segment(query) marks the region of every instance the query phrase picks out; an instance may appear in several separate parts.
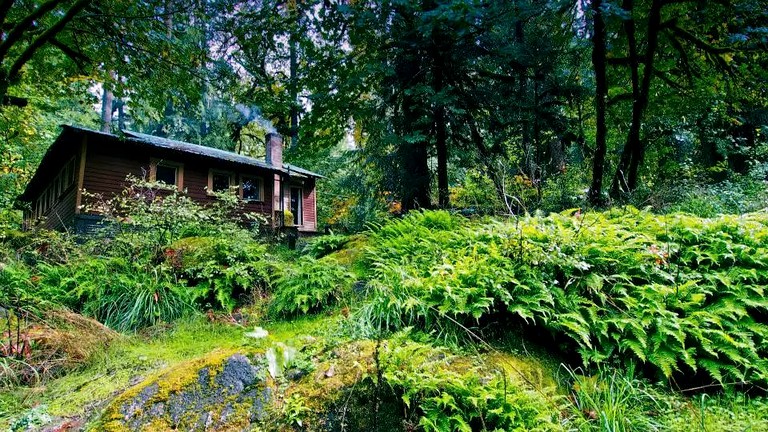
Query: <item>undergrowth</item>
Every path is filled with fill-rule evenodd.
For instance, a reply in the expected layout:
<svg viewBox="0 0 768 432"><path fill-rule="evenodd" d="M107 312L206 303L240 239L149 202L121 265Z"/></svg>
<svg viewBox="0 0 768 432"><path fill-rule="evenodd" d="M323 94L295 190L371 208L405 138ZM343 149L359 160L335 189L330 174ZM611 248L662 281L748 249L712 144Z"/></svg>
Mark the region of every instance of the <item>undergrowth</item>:
<svg viewBox="0 0 768 432"><path fill-rule="evenodd" d="M447 339L462 337L467 329L504 315L550 332L556 338L563 338L579 353L585 365L619 362L657 372L659 377L706 375L718 382L746 382L765 383L768 378L768 327L765 322L768 304L763 291L768 282L768 214L760 213L704 219L683 214L662 216L626 207L601 213L585 213L575 210L547 216L527 216L504 221L488 219L472 221L443 212L416 212L372 231L366 259L371 270L371 296L358 313L358 321L372 333L413 326L430 330Z"/></svg>

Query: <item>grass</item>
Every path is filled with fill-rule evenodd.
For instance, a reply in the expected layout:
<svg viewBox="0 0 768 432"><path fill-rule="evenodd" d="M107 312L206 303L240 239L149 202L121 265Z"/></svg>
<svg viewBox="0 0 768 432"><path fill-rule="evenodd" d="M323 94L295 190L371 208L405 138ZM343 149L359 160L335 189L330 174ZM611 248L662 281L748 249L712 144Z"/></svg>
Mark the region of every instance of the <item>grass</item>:
<svg viewBox="0 0 768 432"><path fill-rule="evenodd" d="M81 369L50 381L39 387L22 387L0 392L0 430L8 426L13 418L38 405L45 405L49 414L59 417L89 415L116 394L153 372L203 355L215 349L236 349L240 347L264 348L275 342L290 343L304 337L318 337L328 332L334 321L326 316L301 317L294 320L263 323L270 335L263 339L246 338L243 334L253 329L230 324L212 323L203 317L197 316L178 321L172 325L152 328L145 333L123 337L116 341L106 350L97 354Z"/></svg>

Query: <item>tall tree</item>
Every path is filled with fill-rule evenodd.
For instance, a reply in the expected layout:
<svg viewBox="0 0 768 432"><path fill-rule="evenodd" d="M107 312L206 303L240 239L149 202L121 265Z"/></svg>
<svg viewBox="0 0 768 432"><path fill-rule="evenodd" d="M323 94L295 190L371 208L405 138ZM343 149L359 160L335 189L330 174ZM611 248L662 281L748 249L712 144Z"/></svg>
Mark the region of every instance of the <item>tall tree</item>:
<svg viewBox="0 0 768 432"><path fill-rule="evenodd" d="M607 132L606 117L608 90L606 71L606 28L603 16L603 2L599 0L593 0L591 5L593 29L592 40L592 61L595 77L595 107L596 119L595 148L592 166L593 170L588 199L593 206L602 204L602 197L603 181L607 148Z"/></svg>

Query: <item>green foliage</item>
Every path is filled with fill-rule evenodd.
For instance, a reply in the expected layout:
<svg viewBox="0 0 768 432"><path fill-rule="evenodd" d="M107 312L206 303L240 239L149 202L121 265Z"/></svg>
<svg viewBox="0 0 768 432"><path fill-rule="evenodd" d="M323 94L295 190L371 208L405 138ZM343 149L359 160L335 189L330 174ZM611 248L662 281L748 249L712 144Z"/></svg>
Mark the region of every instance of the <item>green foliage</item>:
<svg viewBox="0 0 768 432"><path fill-rule="evenodd" d="M572 413L572 422L582 431L626 432L633 431L661 431L666 430L658 418L659 414L668 410L667 400L662 398L655 390L650 388L642 381L635 379L630 372L623 373L614 369L613 373L605 369L599 369L598 374L593 376L584 376L569 370L573 383L569 409Z"/></svg>
<svg viewBox="0 0 768 432"><path fill-rule="evenodd" d="M304 426L304 419L312 410L307 406L306 401L300 394L293 394L286 399L283 403L282 409L281 409L284 420L288 426L294 427L295 426L301 428Z"/></svg>
<svg viewBox="0 0 768 432"><path fill-rule="evenodd" d="M164 252L165 262L172 267L177 276L186 280L193 294L201 304L215 305L229 311L235 307L239 296L256 288L263 288L268 277L269 265L269 257L265 246L243 231L236 231L227 236L197 237L187 237L172 243Z"/></svg>
<svg viewBox="0 0 768 432"><path fill-rule="evenodd" d="M739 214L768 208L768 188L765 180L768 175L768 164L763 164L753 169L748 175L734 175L732 179L710 185L687 182L678 185L675 189L676 193L671 197L667 198L659 207L693 214L703 217L712 217L722 214Z"/></svg>
<svg viewBox="0 0 768 432"><path fill-rule="evenodd" d="M316 258L320 258L331 253L342 249L346 245L349 240L349 236L334 234L330 234L310 240L310 242L304 247L303 252L311 255Z"/></svg>
<svg viewBox="0 0 768 432"><path fill-rule="evenodd" d="M127 187L118 195L108 198L99 195L85 194L88 210L106 216L105 227L107 236L124 235L126 246L131 247L132 243L148 237L155 245L151 252L184 237L223 234L240 229L236 215L242 203L234 194L224 192L216 195L216 200L210 205L201 205L185 194L175 189L169 191L162 183L151 182L129 175L126 179ZM146 248L150 244L143 244L140 248Z"/></svg>
<svg viewBox="0 0 768 432"><path fill-rule="evenodd" d="M274 289L274 297L271 309L278 314L290 315L301 313L315 312L333 304L340 299L342 295L351 285L354 279L354 275L341 265L329 257L322 259L316 259L308 256L304 256L293 262L285 262L274 268L275 275L272 285Z"/></svg>
<svg viewBox="0 0 768 432"><path fill-rule="evenodd" d="M360 323L371 332L414 326L436 331L448 338L462 337L466 329L501 312L526 323L545 327L555 335L567 337L587 365L610 361L637 362L651 367L666 378L678 373L704 372L716 381L766 381L768 377L764 340L768 337L768 328L762 320L768 306L763 291L768 282L768 213L703 219L683 214L660 216L626 207L603 213L584 213L575 210L548 216L527 216L504 222L489 220L473 223L443 212L413 213L370 234L368 259L373 277L371 297L358 313Z"/></svg>
<svg viewBox="0 0 768 432"><path fill-rule="evenodd" d="M79 263L73 263L71 281L74 287L70 294L77 299L81 310L87 315L94 317L109 327L121 331L130 331L164 322L171 322L193 311L190 293L184 285L176 283L168 271L161 266L149 268L118 258L109 259L89 259Z"/></svg>
<svg viewBox="0 0 768 432"><path fill-rule="evenodd" d="M557 411L541 394L508 381L502 370L491 374L484 373L475 365L453 365L456 360L447 350L396 338L384 344L379 361L383 380L401 397L405 410L406 421L414 417L419 427L426 431L484 431L505 430L550 431L560 430Z"/></svg>
<svg viewBox="0 0 768 432"><path fill-rule="evenodd" d="M10 426L10 430L14 432L23 431L34 430L49 423L54 419L47 413L47 407L43 405L34 408L28 411L22 416L15 420Z"/></svg>

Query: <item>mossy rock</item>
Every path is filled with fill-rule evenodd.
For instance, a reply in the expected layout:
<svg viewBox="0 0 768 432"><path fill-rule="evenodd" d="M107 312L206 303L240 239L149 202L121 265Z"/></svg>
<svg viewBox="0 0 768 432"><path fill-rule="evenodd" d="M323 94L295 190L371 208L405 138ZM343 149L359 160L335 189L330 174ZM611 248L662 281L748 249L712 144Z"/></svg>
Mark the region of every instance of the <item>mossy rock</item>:
<svg viewBox="0 0 768 432"><path fill-rule="evenodd" d="M245 429L264 415L265 407L272 398L272 390L267 386L262 369L254 365L249 358L241 353L229 351L215 351L205 357L180 364L147 379L123 393L110 403L92 430L117 431L159 431L176 430L199 431L207 430L232 431Z"/></svg>

